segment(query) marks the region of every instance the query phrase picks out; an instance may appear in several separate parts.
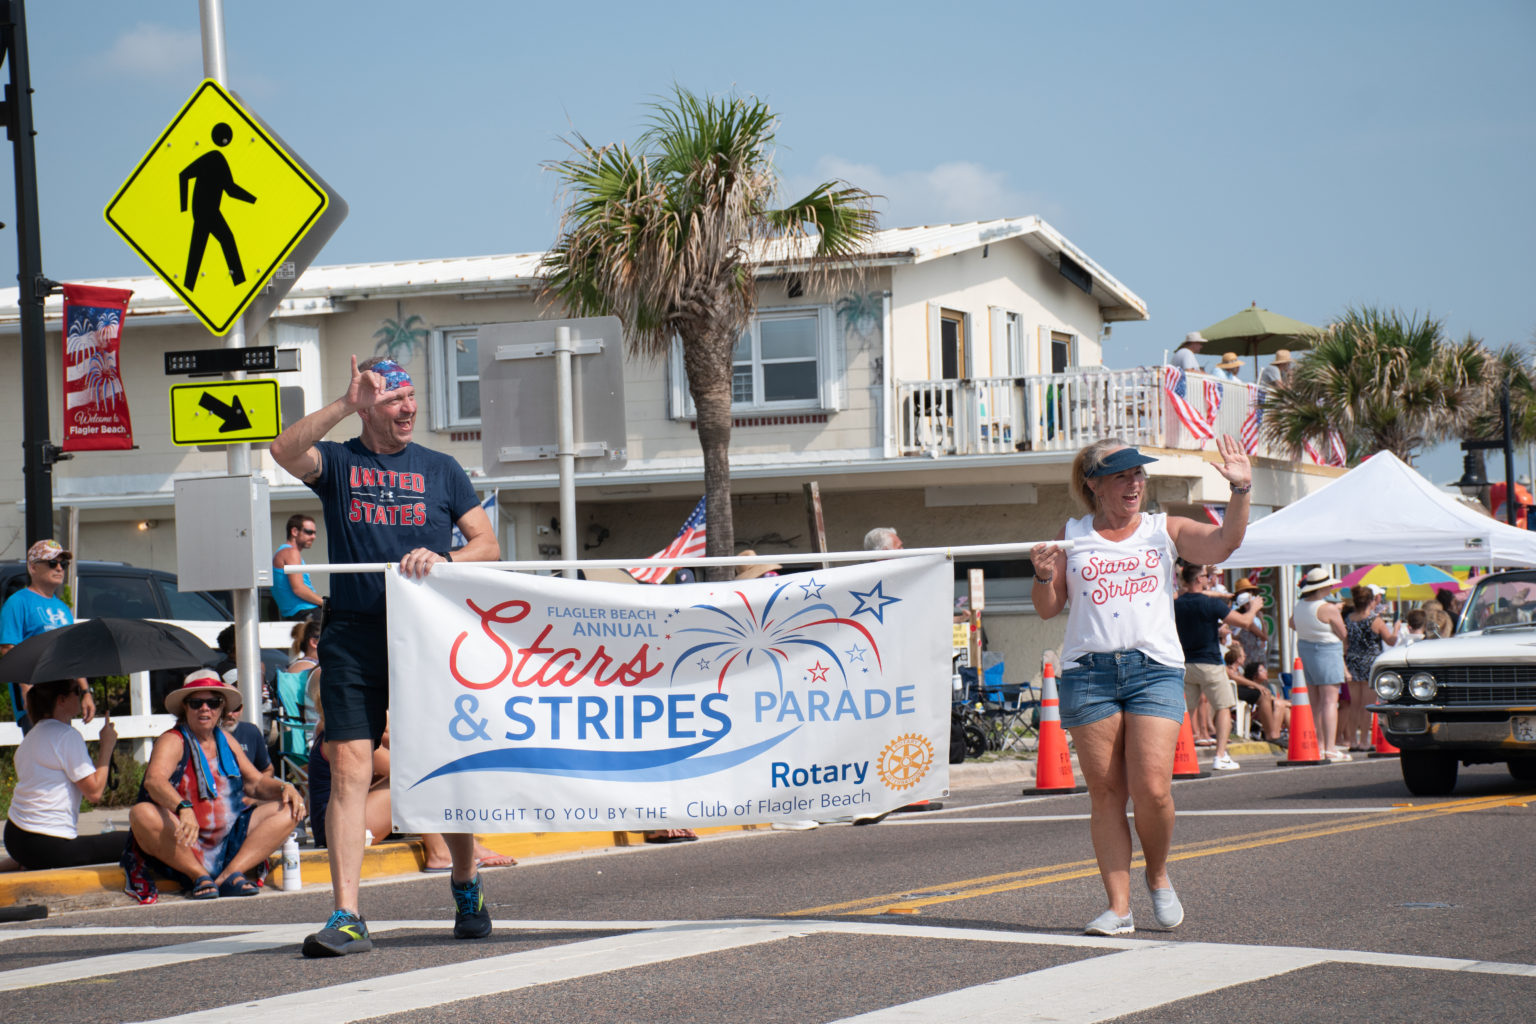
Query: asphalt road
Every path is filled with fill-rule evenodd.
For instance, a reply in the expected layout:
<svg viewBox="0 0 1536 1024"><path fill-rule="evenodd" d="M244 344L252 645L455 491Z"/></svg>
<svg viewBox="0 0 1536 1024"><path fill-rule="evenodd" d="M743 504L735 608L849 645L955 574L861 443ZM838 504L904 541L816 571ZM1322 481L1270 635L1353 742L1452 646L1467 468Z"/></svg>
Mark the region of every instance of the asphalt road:
<svg viewBox="0 0 1536 1024"><path fill-rule="evenodd" d="M75 912L0 930L0 1019L7 1022L264 1021L297 1024L359 1020L585 1022L1050 1021L1529 1021L1536 1005L1536 887L1532 883L1533 792L1496 766L1466 769L1452 798L1411 799L1392 760L1284 770L1252 757L1241 771L1178 784L1174 877L1188 916L1176 932L1156 931L1138 873L1132 907L1143 927L1129 938L1090 939L1078 932L1104 905L1088 839L1085 795L1022 798L1014 786L957 793L940 812L900 816L873 827L827 826L809 832L763 832L519 865L485 872L498 929L488 941L454 942L447 882L440 876L369 884L362 907L379 943L374 952L337 960L305 961L297 944L329 911L327 890L194 904L171 896L157 906Z"/></svg>

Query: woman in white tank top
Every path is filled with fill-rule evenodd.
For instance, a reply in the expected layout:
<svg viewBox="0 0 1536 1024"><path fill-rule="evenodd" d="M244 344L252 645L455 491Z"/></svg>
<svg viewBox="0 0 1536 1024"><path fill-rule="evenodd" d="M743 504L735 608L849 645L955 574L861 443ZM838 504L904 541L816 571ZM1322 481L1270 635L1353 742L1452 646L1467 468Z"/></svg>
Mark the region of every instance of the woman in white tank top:
<svg viewBox="0 0 1536 1024"><path fill-rule="evenodd" d="M1297 635L1297 652L1302 662L1304 678L1312 711L1317 740L1322 757L1332 761L1349 761L1351 756L1337 747L1336 735L1338 724L1340 688L1346 681L1343 642L1347 633L1340 609L1323 599L1341 583L1320 566L1304 574L1299 589L1299 597L1291 616L1291 624Z"/></svg>
<svg viewBox="0 0 1536 1024"><path fill-rule="evenodd" d="M1252 467L1240 444L1228 435L1216 442L1221 461L1213 467L1233 488L1222 525L1141 511L1146 489L1145 464L1157 461L1118 439L1101 440L1079 451L1072 465L1070 491L1088 515L1068 522L1056 539L1072 541L1070 554L1052 542L1034 546L1031 553L1035 574L1032 597L1036 613L1048 620L1067 608L1060 696L1062 723L1070 731L1092 802L1091 831L1109 907L1084 930L1095 935L1125 935L1135 930L1130 903L1131 835L1125 812L1128 798L1134 801L1135 826L1146 862L1146 881L1158 925L1169 930L1182 922L1183 910L1168 877L1167 862L1174 822L1171 782L1174 753L1184 713L1184 659L1173 616L1175 559L1201 564L1224 562L1242 541L1248 517Z"/></svg>

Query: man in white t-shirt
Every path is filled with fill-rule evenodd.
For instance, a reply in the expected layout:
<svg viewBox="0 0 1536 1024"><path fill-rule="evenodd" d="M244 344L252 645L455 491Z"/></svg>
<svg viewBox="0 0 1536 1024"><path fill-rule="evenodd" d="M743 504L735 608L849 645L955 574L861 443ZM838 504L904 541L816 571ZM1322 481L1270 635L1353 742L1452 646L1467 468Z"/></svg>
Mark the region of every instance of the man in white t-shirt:
<svg viewBox="0 0 1536 1024"><path fill-rule="evenodd" d="M1186 372L1202 372L1198 357L1207 343L1205 338L1198 330L1187 334L1183 342L1174 352L1170 359L1172 365Z"/></svg>

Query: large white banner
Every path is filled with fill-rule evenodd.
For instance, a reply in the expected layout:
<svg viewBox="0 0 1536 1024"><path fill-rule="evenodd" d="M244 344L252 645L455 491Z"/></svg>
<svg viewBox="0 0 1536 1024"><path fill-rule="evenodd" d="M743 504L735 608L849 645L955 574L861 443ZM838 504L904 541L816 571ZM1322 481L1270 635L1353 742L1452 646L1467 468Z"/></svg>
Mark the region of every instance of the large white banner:
<svg viewBox="0 0 1536 1024"><path fill-rule="evenodd" d="M425 582L387 571L391 718L391 788L394 824L407 831L478 832L630 830L820 819L879 813L947 793L952 567L933 556L716 584L634 586L543 577L461 565L437 567Z"/></svg>

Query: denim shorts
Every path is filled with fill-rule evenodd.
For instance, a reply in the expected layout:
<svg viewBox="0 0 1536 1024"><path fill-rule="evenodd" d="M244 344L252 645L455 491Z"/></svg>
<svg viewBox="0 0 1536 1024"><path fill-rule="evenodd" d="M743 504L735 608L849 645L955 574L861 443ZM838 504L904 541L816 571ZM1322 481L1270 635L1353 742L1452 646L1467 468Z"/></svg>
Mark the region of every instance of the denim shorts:
<svg viewBox="0 0 1536 1024"><path fill-rule="evenodd" d="M1341 685L1346 681L1343 654L1344 645L1340 643L1322 644L1304 640L1297 640L1297 652L1303 663L1304 677L1308 689L1323 685Z"/></svg>
<svg viewBox="0 0 1536 1024"><path fill-rule="evenodd" d="M1070 728L1090 724L1120 712L1145 716L1161 717L1182 723L1185 712L1184 689L1184 670L1153 661L1140 651L1129 650L1106 653L1094 653L1081 655L1076 665L1065 666L1059 688L1060 711L1063 727Z"/></svg>
<svg viewBox="0 0 1536 1024"><path fill-rule="evenodd" d="M318 645L321 704L325 722L324 731L328 740L370 739L378 747L385 729L389 695L388 686L389 668L385 617L332 613L323 631Z"/></svg>

